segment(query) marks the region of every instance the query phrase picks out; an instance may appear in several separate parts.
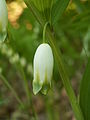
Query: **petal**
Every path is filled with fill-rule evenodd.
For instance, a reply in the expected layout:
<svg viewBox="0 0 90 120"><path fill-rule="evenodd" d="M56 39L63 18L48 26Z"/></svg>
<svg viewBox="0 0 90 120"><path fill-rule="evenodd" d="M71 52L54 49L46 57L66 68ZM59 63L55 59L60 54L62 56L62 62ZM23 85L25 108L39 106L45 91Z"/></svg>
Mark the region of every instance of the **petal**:
<svg viewBox="0 0 90 120"><path fill-rule="evenodd" d="M33 81L33 92L35 95L40 91L42 87L42 82L41 84L40 79L39 75L40 77L38 69L35 74L35 79Z"/></svg>
<svg viewBox="0 0 90 120"><path fill-rule="evenodd" d="M42 87L42 85L39 81L33 80L33 92L35 96L41 89Z"/></svg>
<svg viewBox="0 0 90 120"><path fill-rule="evenodd" d="M50 46L48 44L44 43L45 44L41 44L37 49L34 57L34 77L33 86L33 90L34 94L37 94L41 89L41 92L45 95L46 95L48 91L51 86L51 82L53 71L53 62L54 64L53 59L53 57L52 50Z"/></svg>
<svg viewBox="0 0 90 120"><path fill-rule="evenodd" d="M35 78L35 74L37 71L37 67L39 72L40 77L40 81L43 83L45 79L46 69L47 71L47 80L50 81L52 77L53 69L53 56L52 51L49 45L47 44L42 44L37 48L34 58L34 80Z"/></svg>
<svg viewBox="0 0 90 120"><path fill-rule="evenodd" d="M48 92L50 88L50 84L48 83L44 83L41 90L42 94L46 95Z"/></svg>
<svg viewBox="0 0 90 120"><path fill-rule="evenodd" d="M51 81L48 81L47 71L46 69L45 75L45 79L41 90L42 94L46 95L48 92L51 86Z"/></svg>

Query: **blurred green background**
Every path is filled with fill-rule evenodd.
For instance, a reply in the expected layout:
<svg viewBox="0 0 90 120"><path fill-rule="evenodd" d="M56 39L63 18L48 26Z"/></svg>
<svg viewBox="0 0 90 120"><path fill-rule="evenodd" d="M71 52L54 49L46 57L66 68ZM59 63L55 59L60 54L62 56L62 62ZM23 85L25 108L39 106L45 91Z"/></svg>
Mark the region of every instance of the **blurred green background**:
<svg viewBox="0 0 90 120"><path fill-rule="evenodd" d="M31 93L32 91L33 69L33 57L36 49L42 42L42 29L33 16L31 12L26 6L23 2L22 0L7 0L8 11L9 27L9 39L2 45L0 45L0 72L2 72L6 77L10 83L17 92L19 96L25 103L26 105L26 97L24 89L23 81L22 80L23 78L18 67L16 66L16 62L19 60L24 70L27 77L30 88ZM79 3L78 0L71 0L66 10L63 15L55 25L54 27L56 40L57 44L63 55L63 58L65 62L66 67L74 89L77 96L78 96L80 84L80 80L82 79L83 74L87 62L87 58L90 54L90 1L88 0L81 0ZM71 107L61 81L59 80L61 79L59 75L56 62L55 62L53 79L52 82L52 87L47 96L43 96L41 93L36 96L33 95L33 104L38 115L40 120L75 120L73 114ZM9 119L12 120L19 120L20 117L23 120L28 120L28 115L26 111L23 111L15 98L11 92L3 83L1 79L0 80L0 118L5 118L5 120ZM33 120L31 109L32 108L28 108L28 110L31 116L30 120Z"/></svg>

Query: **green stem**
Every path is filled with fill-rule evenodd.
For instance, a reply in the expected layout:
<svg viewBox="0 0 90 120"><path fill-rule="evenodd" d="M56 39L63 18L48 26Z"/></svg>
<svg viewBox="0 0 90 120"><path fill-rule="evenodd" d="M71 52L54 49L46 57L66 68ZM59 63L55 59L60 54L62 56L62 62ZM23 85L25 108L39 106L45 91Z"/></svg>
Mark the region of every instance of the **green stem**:
<svg viewBox="0 0 90 120"><path fill-rule="evenodd" d="M38 118L34 108L32 98L32 94L29 88L28 82L24 71L21 65L19 66L20 68L20 70L24 80L25 89L28 100L30 106L31 104L31 107L35 120L38 120Z"/></svg>
<svg viewBox="0 0 90 120"><path fill-rule="evenodd" d="M84 120L80 107L78 103L75 95L71 84L69 78L67 74L67 72L64 65L61 52L60 51L57 46L55 41L56 41L54 37L49 28L47 29L47 33L49 40L54 52L56 61L57 61L59 72L64 86L66 90L68 96L73 109L75 116L77 120Z"/></svg>
<svg viewBox="0 0 90 120"><path fill-rule="evenodd" d="M23 103L18 96L16 92L13 88L9 83L7 79L1 74L0 73L0 77L3 81L6 86L10 89L17 100L19 104L20 104L22 108L25 108Z"/></svg>
<svg viewBox="0 0 90 120"><path fill-rule="evenodd" d="M47 26L49 23L50 22L46 22L45 26L44 24L43 33L43 43L47 42L46 41L46 30Z"/></svg>
<svg viewBox="0 0 90 120"><path fill-rule="evenodd" d="M25 75L24 71L20 64L19 65L19 69L21 73L22 77L24 81L25 90L28 101L29 105L30 104L31 98L31 93L29 87L28 82Z"/></svg>

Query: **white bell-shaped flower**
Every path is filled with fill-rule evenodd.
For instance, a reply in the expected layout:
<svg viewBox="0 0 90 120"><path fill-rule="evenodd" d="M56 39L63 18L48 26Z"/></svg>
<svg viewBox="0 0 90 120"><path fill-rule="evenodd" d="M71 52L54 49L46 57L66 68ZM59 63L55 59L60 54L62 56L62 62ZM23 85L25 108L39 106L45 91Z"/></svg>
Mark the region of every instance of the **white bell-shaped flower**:
<svg viewBox="0 0 90 120"><path fill-rule="evenodd" d="M51 85L51 81L53 72L53 65L54 63L52 50L50 46L48 44L44 43L45 44L41 44L37 49L34 57L34 75L33 86L33 90L34 94L36 94L40 91L44 94L46 94L48 91Z"/></svg>
<svg viewBox="0 0 90 120"><path fill-rule="evenodd" d="M8 13L6 4L5 0L0 0L0 42L4 41L7 35L7 31L8 19Z"/></svg>

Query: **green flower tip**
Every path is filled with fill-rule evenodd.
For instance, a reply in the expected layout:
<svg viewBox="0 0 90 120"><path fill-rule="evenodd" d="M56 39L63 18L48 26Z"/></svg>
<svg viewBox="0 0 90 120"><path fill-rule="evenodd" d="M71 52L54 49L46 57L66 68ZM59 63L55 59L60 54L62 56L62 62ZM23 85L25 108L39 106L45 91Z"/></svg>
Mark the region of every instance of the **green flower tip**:
<svg viewBox="0 0 90 120"><path fill-rule="evenodd" d="M33 84L33 92L35 96L38 92L42 91L40 92L45 95L48 93L48 92L50 88L50 84L45 82L44 84L43 82L43 84L38 81L35 81L34 79Z"/></svg>
<svg viewBox="0 0 90 120"><path fill-rule="evenodd" d="M45 95L47 94L50 88L50 84L48 83L44 83L41 90L41 93Z"/></svg>
<svg viewBox="0 0 90 120"><path fill-rule="evenodd" d="M34 79L33 84L33 92L35 96L41 89L42 87L42 85L39 81L35 81Z"/></svg>

